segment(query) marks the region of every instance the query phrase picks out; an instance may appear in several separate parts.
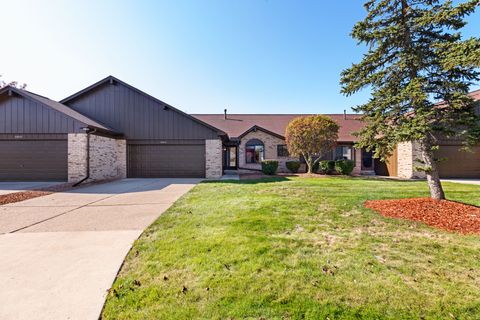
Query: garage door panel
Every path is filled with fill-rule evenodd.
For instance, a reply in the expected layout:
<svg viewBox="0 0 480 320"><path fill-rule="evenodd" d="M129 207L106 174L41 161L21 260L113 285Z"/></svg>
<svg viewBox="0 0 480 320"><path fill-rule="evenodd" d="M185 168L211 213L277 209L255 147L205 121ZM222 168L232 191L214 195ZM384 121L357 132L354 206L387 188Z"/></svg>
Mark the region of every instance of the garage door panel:
<svg viewBox="0 0 480 320"><path fill-rule="evenodd" d="M169 177L205 177L205 145L142 145L128 144L128 154L127 163L128 169L127 173L128 177L146 178Z"/></svg>
<svg viewBox="0 0 480 320"><path fill-rule="evenodd" d="M11 140L4 140L0 142L1 157L0 155L0 180L21 180L42 181L55 180L62 181L67 180L68 164L68 144L67 140L31 140L27 141Z"/></svg>
<svg viewBox="0 0 480 320"><path fill-rule="evenodd" d="M442 178L480 178L480 148L479 146L471 148L473 152L460 151L461 146L446 145L442 145L435 154L438 159L442 159L445 158L445 161L440 161L438 164L440 176Z"/></svg>

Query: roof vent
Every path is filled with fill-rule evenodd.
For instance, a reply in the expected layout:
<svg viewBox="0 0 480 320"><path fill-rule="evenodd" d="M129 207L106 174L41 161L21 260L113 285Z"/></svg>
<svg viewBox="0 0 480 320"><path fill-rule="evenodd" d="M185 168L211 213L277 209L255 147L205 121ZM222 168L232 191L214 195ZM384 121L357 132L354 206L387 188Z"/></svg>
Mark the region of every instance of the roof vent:
<svg viewBox="0 0 480 320"><path fill-rule="evenodd" d="M227 120L227 109L224 109L224 119Z"/></svg>
<svg viewBox="0 0 480 320"><path fill-rule="evenodd" d="M344 120L347 120L347 114L345 109L344 112Z"/></svg>

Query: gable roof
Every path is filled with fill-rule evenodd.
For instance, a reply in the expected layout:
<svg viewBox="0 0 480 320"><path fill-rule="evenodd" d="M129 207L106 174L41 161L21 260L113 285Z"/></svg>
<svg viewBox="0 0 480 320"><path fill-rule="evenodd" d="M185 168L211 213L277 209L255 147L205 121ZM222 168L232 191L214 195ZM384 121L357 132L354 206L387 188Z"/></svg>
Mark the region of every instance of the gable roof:
<svg viewBox="0 0 480 320"><path fill-rule="evenodd" d="M114 134L120 134L112 129L64 105L60 103L37 94L28 91L23 89L18 89L14 87L8 86L1 89L0 94L3 94L7 92L13 92L25 98L30 100L44 105L55 110L88 126L102 131Z"/></svg>
<svg viewBox="0 0 480 320"><path fill-rule="evenodd" d="M115 77L110 75L103 79L89 86L84 89L77 92L61 100L60 103L67 104L71 101L89 92L106 83L118 83L138 93L151 99L156 102L161 104L165 107L186 117L216 132L220 135L225 135L225 132L214 126L188 114L160 100L144 92L137 88L122 81Z"/></svg>
<svg viewBox="0 0 480 320"><path fill-rule="evenodd" d="M239 138L256 128L279 137L284 138L286 128L289 122L295 118L303 116L308 116L312 114L228 114L226 120L224 114L194 114L193 116L201 120L221 129L228 134L230 138ZM359 139L353 135L353 132L359 131L365 125L360 120L361 115L355 114L325 114L338 123L340 127L338 137L338 141L347 142L355 142Z"/></svg>

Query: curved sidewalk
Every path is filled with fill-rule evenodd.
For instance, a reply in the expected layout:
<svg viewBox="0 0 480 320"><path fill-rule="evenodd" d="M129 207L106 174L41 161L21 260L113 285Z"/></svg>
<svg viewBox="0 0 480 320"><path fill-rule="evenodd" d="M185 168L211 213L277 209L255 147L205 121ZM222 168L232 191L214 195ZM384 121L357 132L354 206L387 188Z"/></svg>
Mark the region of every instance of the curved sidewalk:
<svg viewBox="0 0 480 320"><path fill-rule="evenodd" d="M0 206L0 302L0 319L98 319L108 290L111 286L128 250L144 229L148 226L180 197L191 189L201 179L125 179L118 181L82 188L74 191L58 193L17 203Z"/></svg>

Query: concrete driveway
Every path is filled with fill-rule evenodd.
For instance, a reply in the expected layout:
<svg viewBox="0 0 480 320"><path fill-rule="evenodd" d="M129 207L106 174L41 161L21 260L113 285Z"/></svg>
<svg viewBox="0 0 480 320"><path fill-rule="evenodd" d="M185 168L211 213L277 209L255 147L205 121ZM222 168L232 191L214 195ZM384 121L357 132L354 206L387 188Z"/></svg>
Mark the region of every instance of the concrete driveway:
<svg viewBox="0 0 480 320"><path fill-rule="evenodd" d="M66 183L64 182L0 182L0 195L4 195L12 193L43 188L61 184Z"/></svg>
<svg viewBox="0 0 480 320"><path fill-rule="evenodd" d="M144 229L149 225L175 201L201 180L198 179L125 179L119 181L77 189L71 192L58 193L17 203L0 206L0 319L98 319L107 291L111 286L128 250Z"/></svg>
<svg viewBox="0 0 480 320"><path fill-rule="evenodd" d="M442 181L449 182L459 183L463 184L467 184L480 185L480 179L442 179Z"/></svg>

